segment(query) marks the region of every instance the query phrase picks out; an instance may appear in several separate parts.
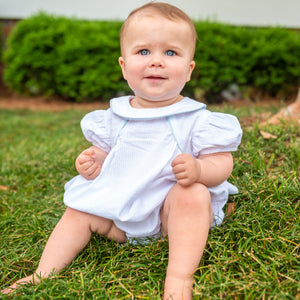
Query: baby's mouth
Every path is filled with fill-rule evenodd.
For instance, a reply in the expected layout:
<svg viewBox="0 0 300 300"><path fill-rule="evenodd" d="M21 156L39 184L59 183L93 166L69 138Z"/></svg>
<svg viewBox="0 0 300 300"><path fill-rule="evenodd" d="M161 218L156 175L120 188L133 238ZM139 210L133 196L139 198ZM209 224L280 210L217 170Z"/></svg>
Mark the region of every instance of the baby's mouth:
<svg viewBox="0 0 300 300"><path fill-rule="evenodd" d="M159 81L164 80L167 78L157 75L149 75L151 76L147 76L146 79L152 80L155 81Z"/></svg>

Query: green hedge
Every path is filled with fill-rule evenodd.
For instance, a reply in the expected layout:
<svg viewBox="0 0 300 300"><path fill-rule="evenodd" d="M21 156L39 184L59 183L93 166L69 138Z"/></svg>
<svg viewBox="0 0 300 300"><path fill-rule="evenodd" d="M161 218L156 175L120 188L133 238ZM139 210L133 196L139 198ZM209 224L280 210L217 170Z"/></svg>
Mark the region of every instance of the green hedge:
<svg viewBox="0 0 300 300"><path fill-rule="evenodd" d="M3 39L3 35L1 34L2 30L2 25L0 22L0 64L2 63L3 57L2 58L3 54L3 48L4 44ZM1 82L1 77L0 80Z"/></svg>
<svg viewBox="0 0 300 300"><path fill-rule="evenodd" d="M199 39L196 51L197 55L196 61L199 69L195 72L192 83L193 87L199 86L209 93L216 94L225 89L231 84L234 83L242 87L253 87L257 89L265 91L269 94L274 95L280 91L286 91L300 83L300 66L299 62L300 44L300 33L277 27L263 28L235 27L216 23L203 22L195 24Z"/></svg>
<svg viewBox="0 0 300 300"><path fill-rule="evenodd" d="M122 22L87 21L58 17L41 13L18 23L9 37L4 55L5 64L4 81L12 89L21 93L52 95L82 101L97 99L106 100L115 95L131 93L126 83L122 78L121 70L117 62L119 55L119 32ZM300 37L299 33L280 28L272 28L260 29L232 26L216 23L195 21L196 28L199 38L195 53L196 66L191 80L185 89L185 94L195 97L201 93L207 96L216 96L230 85L234 83L242 87L255 87L271 94L286 90L299 84L300 72L299 62L300 44Z"/></svg>
<svg viewBox="0 0 300 300"><path fill-rule="evenodd" d="M118 65L119 49L119 38L120 22L90 22L59 17L43 14L39 14L18 23L12 32L8 40L8 46L4 56L5 62L4 80L7 85L18 92L36 94L54 95L79 101L100 98L107 98L119 91L129 92L126 83L123 79Z"/></svg>

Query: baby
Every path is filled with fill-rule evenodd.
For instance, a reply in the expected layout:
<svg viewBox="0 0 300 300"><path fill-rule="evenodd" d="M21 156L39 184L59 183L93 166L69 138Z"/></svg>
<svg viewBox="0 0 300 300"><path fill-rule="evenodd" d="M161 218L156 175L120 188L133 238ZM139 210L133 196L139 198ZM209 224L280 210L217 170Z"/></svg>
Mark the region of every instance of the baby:
<svg viewBox="0 0 300 300"><path fill-rule="evenodd" d="M229 194L237 193L237 189L226 181L232 172L233 164L231 151L235 151L240 143L242 132L235 116L207 111L204 104L180 95L195 66L193 59L197 35L192 21L186 14L177 8L168 4L151 2L133 11L123 25L120 36L121 46L121 56L119 60L123 75L135 95L112 99L108 110L91 112L84 117L81 123L83 133L92 146L81 153L76 160L76 168L80 174L66 184L64 199L67 209L50 236L42 255L37 269L33 275L21 279L1 292L8 293L28 282L36 282L58 272L69 264L88 243L93 231L122 244L129 240L161 235L169 238L169 258L164 287L164 299L192 299L193 274L199 265L211 226L221 224L224 214L222 210L227 201Z"/></svg>

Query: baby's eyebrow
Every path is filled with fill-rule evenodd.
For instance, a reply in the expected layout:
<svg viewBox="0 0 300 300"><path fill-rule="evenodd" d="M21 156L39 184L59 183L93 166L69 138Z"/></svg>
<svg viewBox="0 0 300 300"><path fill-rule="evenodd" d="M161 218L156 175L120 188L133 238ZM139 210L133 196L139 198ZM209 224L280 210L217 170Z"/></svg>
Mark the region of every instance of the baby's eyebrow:
<svg viewBox="0 0 300 300"><path fill-rule="evenodd" d="M171 50L177 53L182 53L183 51L184 50L180 47L176 46L172 45L174 46L170 45L172 46L166 47L167 49L165 50Z"/></svg>
<svg viewBox="0 0 300 300"><path fill-rule="evenodd" d="M133 48L134 52L136 50L146 49L149 48L149 45L145 44L138 44L134 46Z"/></svg>

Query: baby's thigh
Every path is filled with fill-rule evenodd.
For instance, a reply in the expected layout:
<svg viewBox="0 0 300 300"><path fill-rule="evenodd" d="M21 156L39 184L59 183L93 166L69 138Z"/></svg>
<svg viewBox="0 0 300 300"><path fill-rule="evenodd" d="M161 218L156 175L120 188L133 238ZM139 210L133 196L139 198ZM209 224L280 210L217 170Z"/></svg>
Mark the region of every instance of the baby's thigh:
<svg viewBox="0 0 300 300"><path fill-rule="evenodd" d="M106 237L110 239L114 240L120 243L126 242L127 238L125 233L117 227L113 221L109 219L99 216L87 213L77 210L68 207L63 217L64 219L69 220L69 223L72 223L74 227L79 226L82 232L93 232Z"/></svg>
<svg viewBox="0 0 300 300"><path fill-rule="evenodd" d="M100 216L90 215L90 225L91 231L110 239L111 239L119 243L123 243L127 241L126 233L117 227L113 221L112 220L101 217Z"/></svg>

